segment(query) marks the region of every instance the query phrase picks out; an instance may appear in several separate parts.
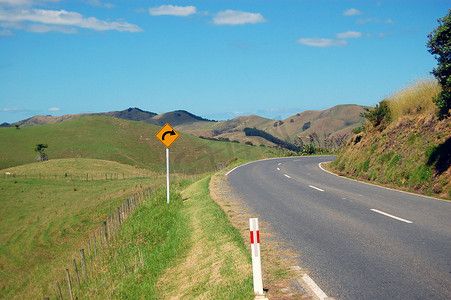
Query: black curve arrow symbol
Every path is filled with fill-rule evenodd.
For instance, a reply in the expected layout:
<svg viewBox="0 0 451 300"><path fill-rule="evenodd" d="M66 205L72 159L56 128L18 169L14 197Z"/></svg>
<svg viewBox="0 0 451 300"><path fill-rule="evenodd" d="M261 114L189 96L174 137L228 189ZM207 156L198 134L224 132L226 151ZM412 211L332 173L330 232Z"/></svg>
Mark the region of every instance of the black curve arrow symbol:
<svg viewBox="0 0 451 300"><path fill-rule="evenodd" d="M165 140L165 136L168 134L172 136L177 134L175 132L174 130L170 130L172 131L167 131L163 133L162 138L162 140Z"/></svg>

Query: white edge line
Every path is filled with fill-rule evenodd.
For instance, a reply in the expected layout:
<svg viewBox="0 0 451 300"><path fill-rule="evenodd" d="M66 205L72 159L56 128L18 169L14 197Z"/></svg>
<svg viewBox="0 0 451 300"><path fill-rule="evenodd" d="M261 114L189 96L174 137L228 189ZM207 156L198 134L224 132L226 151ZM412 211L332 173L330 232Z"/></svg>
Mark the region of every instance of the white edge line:
<svg viewBox="0 0 451 300"><path fill-rule="evenodd" d="M444 199L437 198L429 196L423 195L405 191L395 189L378 185L363 181L356 180L345 176L341 176L329 171L325 169L321 166L323 163L328 163L332 161L325 161L327 162L322 162L318 164L320 169L325 172L338 177L357 182L369 185L380 188L398 192L417 196L436 200L451 203L451 201Z"/></svg>
<svg viewBox="0 0 451 300"><path fill-rule="evenodd" d="M384 215L397 220L407 223L412 223L412 221L411 221L397 217L395 216L384 212L376 209L371 209L371 211Z"/></svg>
<svg viewBox="0 0 451 300"><path fill-rule="evenodd" d="M329 298L310 277L308 274L304 274L302 277L302 279L304 282L308 287L316 296L318 299L323 300L327 298Z"/></svg>
<svg viewBox="0 0 451 300"><path fill-rule="evenodd" d="M314 186L310 185L309 186L309 187L315 189L319 191L324 192L324 190Z"/></svg>

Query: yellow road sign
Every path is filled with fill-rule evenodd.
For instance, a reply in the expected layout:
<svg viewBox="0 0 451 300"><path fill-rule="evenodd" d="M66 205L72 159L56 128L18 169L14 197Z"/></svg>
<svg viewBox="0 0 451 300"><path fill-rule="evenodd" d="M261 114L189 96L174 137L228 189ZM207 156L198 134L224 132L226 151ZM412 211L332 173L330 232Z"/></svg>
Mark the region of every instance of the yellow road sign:
<svg viewBox="0 0 451 300"><path fill-rule="evenodd" d="M179 135L169 124L165 124L161 129L156 135L157 139L158 138L168 149L174 141L179 137Z"/></svg>

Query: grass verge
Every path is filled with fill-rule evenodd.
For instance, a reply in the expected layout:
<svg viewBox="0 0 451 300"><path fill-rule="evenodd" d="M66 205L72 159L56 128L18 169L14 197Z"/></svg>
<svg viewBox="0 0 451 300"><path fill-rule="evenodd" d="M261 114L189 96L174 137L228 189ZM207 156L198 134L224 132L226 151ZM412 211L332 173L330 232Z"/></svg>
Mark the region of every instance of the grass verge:
<svg viewBox="0 0 451 300"><path fill-rule="evenodd" d="M189 250L183 255L178 257L177 264L167 270L158 283L159 299L253 299L252 277L250 256L247 251L239 231L231 224L223 210L210 197L209 184L211 176L207 176L196 182L185 190L183 194L184 200L184 214L189 218L188 231L191 232L189 240L185 246Z"/></svg>

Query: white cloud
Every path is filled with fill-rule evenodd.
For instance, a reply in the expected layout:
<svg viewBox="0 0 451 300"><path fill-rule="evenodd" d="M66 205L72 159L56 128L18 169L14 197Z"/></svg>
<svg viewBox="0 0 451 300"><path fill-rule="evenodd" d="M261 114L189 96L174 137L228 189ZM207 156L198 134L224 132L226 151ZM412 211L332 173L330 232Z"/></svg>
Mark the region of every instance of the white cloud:
<svg viewBox="0 0 451 300"><path fill-rule="evenodd" d="M20 6L27 5L40 4L46 2L57 2L60 0L0 0L0 4L5 4L11 6Z"/></svg>
<svg viewBox="0 0 451 300"><path fill-rule="evenodd" d="M266 22L263 16L259 13L252 13L240 11L231 10L222 11L217 13L213 20L214 24L219 25L242 25L250 23L252 24Z"/></svg>
<svg viewBox="0 0 451 300"><path fill-rule="evenodd" d="M354 8L351 8L343 12L343 16L347 16L362 15L363 13L363 12L358 10Z"/></svg>
<svg viewBox="0 0 451 300"><path fill-rule="evenodd" d="M45 33L53 31L68 34L72 34L77 33L77 29L72 27L61 26L53 25L33 24L30 24L25 27L25 31L36 33Z"/></svg>
<svg viewBox="0 0 451 300"><path fill-rule="evenodd" d="M108 8L112 8L116 7L116 5L109 3L103 3L99 0L88 0L85 2L89 5L95 6Z"/></svg>
<svg viewBox="0 0 451 300"><path fill-rule="evenodd" d="M29 0L0 0L0 4L4 4L12 6L17 6L22 5L29 4L32 2Z"/></svg>
<svg viewBox="0 0 451 300"><path fill-rule="evenodd" d="M69 26L95 30L101 31L110 30L136 32L144 31L136 25L121 21L105 21L92 17L85 17L79 13L75 12L69 12L65 10L54 10L32 9L10 10L5 10L0 8L0 21L3 27L18 28L22 27L26 28L30 31L36 32L59 31L72 31L69 29L67 30L59 26ZM31 22L36 23L36 24L29 26L21 26L21 24ZM58 27L46 26L48 27L42 26L39 28L38 24L51 25Z"/></svg>
<svg viewBox="0 0 451 300"><path fill-rule="evenodd" d="M196 13L196 7L192 6L181 6L167 5L163 5L159 7L149 8L149 11L150 15L155 16L167 15L178 16L188 16Z"/></svg>
<svg viewBox="0 0 451 300"><path fill-rule="evenodd" d="M5 112L19 112L24 110L20 108L19 108L3 108L2 111Z"/></svg>
<svg viewBox="0 0 451 300"><path fill-rule="evenodd" d="M303 45L314 47L336 47L347 46L348 42L345 40L328 39L324 38L301 38L297 40L297 42Z"/></svg>
<svg viewBox="0 0 451 300"><path fill-rule="evenodd" d="M360 32L354 31L346 31L348 32L339 33L334 36L339 39L356 38L360 38L364 35Z"/></svg>
<svg viewBox="0 0 451 300"><path fill-rule="evenodd" d="M0 30L0 36L8 36L13 35L11 31L6 29L2 30Z"/></svg>
<svg viewBox="0 0 451 300"><path fill-rule="evenodd" d="M48 111L56 112L54 111L60 111L61 109L57 107L52 107L54 108L49 108Z"/></svg>

